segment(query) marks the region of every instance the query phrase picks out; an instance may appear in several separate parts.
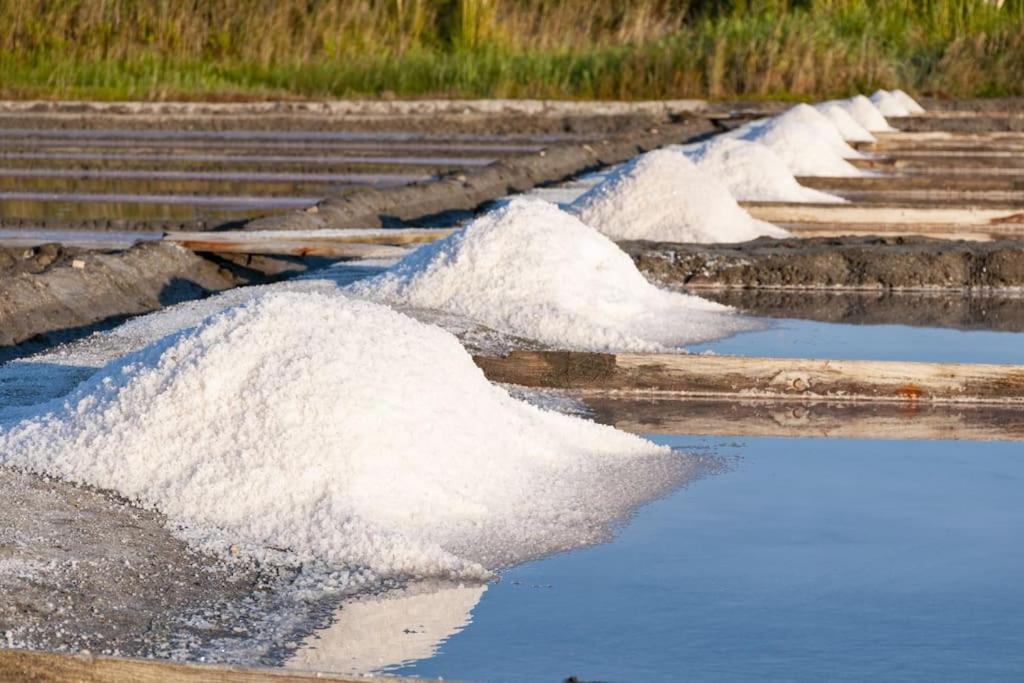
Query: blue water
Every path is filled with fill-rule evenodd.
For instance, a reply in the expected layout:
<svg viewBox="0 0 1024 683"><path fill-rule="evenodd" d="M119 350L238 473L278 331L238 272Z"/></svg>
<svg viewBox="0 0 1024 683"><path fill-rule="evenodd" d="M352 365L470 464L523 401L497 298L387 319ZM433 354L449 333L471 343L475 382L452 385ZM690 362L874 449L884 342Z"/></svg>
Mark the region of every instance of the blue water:
<svg viewBox="0 0 1024 683"><path fill-rule="evenodd" d="M711 445L733 463L726 472L705 478L641 509L612 543L545 559L510 570L484 594L472 613L472 623L445 643L433 658L396 671L400 674L486 681L555 681L573 674L587 680L654 681L703 680L1023 680L1024 674L1024 453L1020 444L996 443L743 439L741 444L687 437L658 439L685 448Z"/></svg>
<svg viewBox="0 0 1024 683"><path fill-rule="evenodd" d="M850 325L797 320L770 320L765 329L736 335L723 340L686 347L693 352L712 350L721 354L778 357L874 360L909 360L925 362L1024 364L1024 333L913 327L898 325Z"/></svg>

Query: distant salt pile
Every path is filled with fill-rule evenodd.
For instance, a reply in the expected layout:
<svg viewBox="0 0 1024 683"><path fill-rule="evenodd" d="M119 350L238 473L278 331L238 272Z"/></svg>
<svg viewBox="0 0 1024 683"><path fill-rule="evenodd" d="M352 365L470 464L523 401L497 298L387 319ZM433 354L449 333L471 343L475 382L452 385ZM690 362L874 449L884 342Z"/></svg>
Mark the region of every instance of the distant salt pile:
<svg viewBox="0 0 1024 683"><path fill-rule="evenodd" d="M801 186L783 161L774 151L759 143L722 136L717 136L704 142L679 148L703 171L723 181L736 199L744 201L839 203L847 201L837 196Z"/></svg>
<svg viewBox="0 0 1024 683"><path fill-rule="evenodd" d="M555 346L591 350L658 350L726 335L750 325L731 314L731 309L691 296L660 290L646 281L629 257L605 236L549 203L534 199L515 199L443 240L422 247L382 274L356 283L349 288L354 294L398 305L446 311L471 318L503 332L530 338Z"/></svg>
<svg viewBox="0 0 1024 683"><path fill-rule="evenodd" d="M809 105L801 104L777 116L751 123L733 132L730 136L764 144L784 160L791 172L798 176L852 177L861 175L860 171L845 159L861 156L843 140L836 129L826 117Z"/></svg>
<svg viewBox="0 0 1024 683"><path fill-rule="evenodd" d="M835 127L843 139L848 142L874 142L875 138L868 130L854 119L847 110L835 102L825 102L814 106L815 108L828 118Z"/></svg>
<svg viewBox="0 0 1024 683"><path fill-rule="evenodd" d="M755 219L739 206L727 186L719 177L700 168L677 149L664 149L645 154L624 165L578 198L569 208L585 223L613 239L706 243L747 241L762 236L786 236L785 231L773 225Z"/></svg>
<svg viewBox="0 0 1024 683"><path fill-rule="evenodd" d="M404 576L487 577L486 570L603 538L611 521L694 472L694 462L633 435L522 403L488 381L452 335L375 304L332 293L272 293L219 313L195 328L174 334L103 369L61 403L44 404L39 415L0 430L0 462L112 490L162 512L188 541L224 552L232 543L258 556L261 548L280 548L342 568L369 570L378 577Z"/></svg>
<svg viewBox="0 0 1024 683"><path fill-rule="evenodd" d="M890 91L891 95L904 106L910 115L922 114L925 113L925 109L913 98L907 93L901 89L898 89Z"/></svg>
<svg viewBox="0 0 1024 683"><path fill-rule="evenodd" d="M910 109L905 101L891 92L883 90L878 90L869 97L872 102L885 117L902 117L911 115Z"/></svg>
<svg viewBox="0 0 1024 683"><path fill-rule="evenodd" d="M848 99L830 102L844 109L854 120L871 133L895 131L893 127L889 125L884 116L870 99L862 95L858 95Z"/></svg>

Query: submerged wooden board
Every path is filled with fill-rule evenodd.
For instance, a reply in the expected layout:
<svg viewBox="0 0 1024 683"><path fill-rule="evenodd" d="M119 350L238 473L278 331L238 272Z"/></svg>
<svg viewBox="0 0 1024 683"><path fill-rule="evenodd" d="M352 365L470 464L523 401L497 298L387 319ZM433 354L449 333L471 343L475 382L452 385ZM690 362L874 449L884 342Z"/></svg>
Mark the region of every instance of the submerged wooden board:
<svg viewBox="0 0 1024 683"><path fill-rule="evenodd" d="M790 359L678 354L619 354L564 351L516 351L504 356L478 356L474 359L492 381L535 387L557 388L596 393L628 393L671 396L760 400L921 402L982 403L1024 406L1024 366L903 362Z"/></svg>
<svg viewBox="0 0 1024 683"><path fill-rule="evenodd" d="M596 420L633 433L704 436L756 436L763 437L922 440L1024 441L1024 411L1017 408L914 402L887 403L851 402L733 401L698 399L631 398L600 396L586 399Z"/></svg>
<svg viewBox="0 0 1024 683"><path fill-rule="evenodd" d="M177 663L153 660L143 660L85 655L70 655L33 651L0 649L0 681L32 681L36 683L142 683L172 681L186 683L304 683L311 681L325 681L339 683L370 683L383 681L396 682L412 680L404 678L356 677L279 670Z"/></svg>

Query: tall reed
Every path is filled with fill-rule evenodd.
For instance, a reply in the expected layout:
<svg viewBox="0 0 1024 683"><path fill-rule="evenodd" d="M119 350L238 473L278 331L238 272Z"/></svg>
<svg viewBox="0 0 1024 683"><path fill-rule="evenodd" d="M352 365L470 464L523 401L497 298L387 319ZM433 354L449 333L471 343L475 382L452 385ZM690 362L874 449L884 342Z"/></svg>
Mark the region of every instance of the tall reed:
<svg viewBox="0 0 1024 683"><path fill-rule="evenodd" d="M424 95L636 98L659 97L819 97L885 86L952 95L1024 94L1024 0L1007 0L1002 7L982 0L565 0L0 0L0 96L129 98Z"/></svg>

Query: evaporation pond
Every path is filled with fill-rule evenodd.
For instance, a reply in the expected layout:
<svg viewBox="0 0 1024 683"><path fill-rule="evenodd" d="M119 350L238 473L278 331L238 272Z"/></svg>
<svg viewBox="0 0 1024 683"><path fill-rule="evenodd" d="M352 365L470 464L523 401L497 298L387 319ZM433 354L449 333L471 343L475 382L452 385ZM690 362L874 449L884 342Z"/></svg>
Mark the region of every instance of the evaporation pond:
<svg viewBox="0 0 1024 683"><path fill-rule="evenodd" d="M717 680L1021 680L1024 675L1024 495L1024 456L1020 444L772 439L708 440L688 436L658 439L688 450L711 448L730 465L640 509L610 543L541 560L506 571L499 583L445 604L465 611L467 624L426 658L392 671L398 674L461 680L514 681L562 680L572 674L583 680L640 681Z"/></svg>
<svg viewBox="0 0 1024 683"><path fill-rule="evenodd" d="M919 327L899 325L859 325L788 319L781 320L767 319L763 329L738 334L725 339L686 347L696 353L711 351L717 354L772 357L897 361L901 360L922 362L963 363L1024 364L1024 334L1012 332Z"/></svg>

